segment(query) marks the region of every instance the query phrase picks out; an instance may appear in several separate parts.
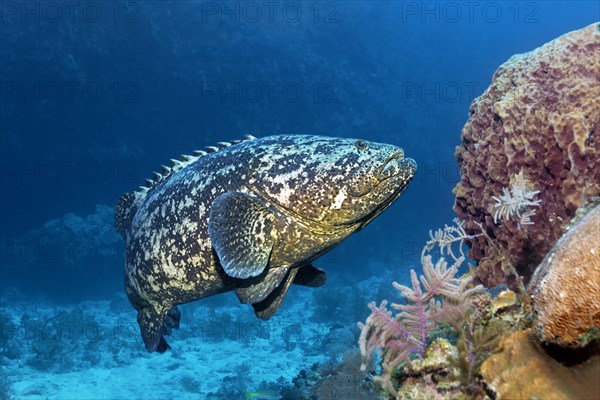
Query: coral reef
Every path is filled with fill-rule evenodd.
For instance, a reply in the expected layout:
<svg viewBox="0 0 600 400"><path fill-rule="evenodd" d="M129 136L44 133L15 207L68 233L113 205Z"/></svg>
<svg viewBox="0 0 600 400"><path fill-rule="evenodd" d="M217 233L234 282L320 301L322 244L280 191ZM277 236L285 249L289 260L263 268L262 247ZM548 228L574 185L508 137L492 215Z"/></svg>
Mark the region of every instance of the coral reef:
<svg viewBox="0 0 600 400"><path fill-rule="evenodd" d="M123 335L122 326L116 326L109 330L103 331L102 327L95 319L93 315L85 312L83 308L78 308L70 310L55 310L54 314L40 313L23 314L18 323L10 318L8 314L0 313L3 331L3 339L0 343L0 359L4 357L10 360L22 360L22 364L42 372L65 373L88 368L105 366L105 360L100 357L100 348L104 352L112 352L116 360L121 343L120 339Z"/></svg>
<svg viewBox="0 0 600 400"><path fill-rule="evenodd" d="M113 398L111 388L99 394L104 389L97 386L107 371L122 371L116 380L123 379L133 387L123 398L137 398L149 383L148 378L136 373L141 369L150 370L157 360L140 348L139 329L132 324L128 312L119 311L121 299L82 303L75 307L64 307L53 304L32 304L24 295L20 301L14 300L11 309L0 305L0 362L3 367L0 376L0 399L9 398L49 397L64 398L72 397L74 386L81 398ZM311 393L318 382L337 376L338 383L346 376L336 361L332 362L334 372L326 374L317 360L322 360L324 356L307 356L298 345L312 340L300 330L293 338L297 344L292 351L285 351L288 323L272 324L264 331L256 325L245 324L245 313L238 316L233 308L216 315L215 326L210 326L209 308L195 304L192 310L196 318L204 316L203 322L185 329L204 329L204 335L178 335L177 339L183 344L180 352L173 351L161 359L161 371L167 374L169 383L159 383L153 389L156 398L167 398L174 392L181 393L183 397L219 400L245 399L244 391L269 395L284 400L315 400ZM365 390L375 391L368 373L360 371L360 361L355 355L352 366L364 379ZM295 367L288 364L302 365L304 369L291 381ZM297 307L302 307L312 296L307 290L305 299L297 302ZM356 347L356 339L351 332L352 339L347 348ZM246 351L241 357L236 356L241 345ZM336 336L341 334L341 329L335 329ZM289 312L293 316L302 315L297 312ZM316 329L317 325L302 321ZM124 366L130 366L131 370L123 371ZM269 366L261 370L260 364ZM296 356L298 363L291 361Z"/></svg>
<svg viewBox="0 0 600 400"><path fill-rule="evenodd" d="M62 268L74 273L92 264L97 264L108 260L113 266L115 261L119 261L122 248L122 240L116 231L114 225L113 208L99 204L95 208L95 212L84 217L69 213L60 218L48 221L41 227L32 230L17 239L3 243L6 266L10 272L13 266L19 269L40 268L51 266L55 269Z"/></svg>
<svg viewBox="0 0 600 400"><path fill-rule="evenodd" d="M246 361L235 366L231 370L231 374L226 375L221 381L221 386L214 391L209 392L206 396L207 399L212 400L225 400L242 398L244 389L253 384L252 369L252 365ZM191 384L191 388L194 388L195 384ZM268 385L265 381L262 385ZM181 382L183 387L184 383L185 382Z"/></svg>
<svg viewBox="0 0 600 400"><path fill-rule="evenodd" d="M425 350L422 358L417 358L407 361L403 371L410 375L416 375L421 373L439 369L442 366L449 363L451 359L457 357L456 352L456 348L446 339L442 337L434 339Z"/></svg>
<svg viewBox="0 0 600 400"><path fill-rule="evenodd" d="M361 370L361 355L357 350L345 352L343 357L342 362L333 368L326 370L322 370L323 377L312 389L312 396L316 399L341 399L350 400L354 399L361 400L377 400L379 397L371 380L370 380L366 371Z"/></svg>
<svg viewBox="0 0 600 400"><path fill-rule="evenodd" d="M599 337L600 329L600 205L598 205L571 227L560 239L546 256L533 275L530 285L530 291L533 302L535 331L542 341L564 346L584 346L595 337Z"/></svg>
<svg viewBox="0 0 600 400"><path fill-rule="evenodd" d="M424 274L418 279L415 271L411 269L411 280L412 288L394 282L393 286L399 291L405 300L405 304L391 304L392 308L401 311L394 316L387 306L387 301L383 300L379 307L373 302L368 305L372 312L365 322L357 324L361 331L359 346L364 361L362 367L363 371L375 350L382 350L382 374L373 378L389 393L398 395L395 386L394 375L399 366L404 366L411 358L424 356L433 331L443 325L458 326L463 320L469 309L474 306L469 299L483 291L483 286L469 287L471 276L459 278L455 277L464 259L462 247L465 238L465 233L460 223L455 226L446 226L434 233L430 231L430 239L423 248L421 259ZM434 264L431 252L438 248L439 258ZM445 256L450 257L454 262L449 268ZM460 256L456 256L453 250L453 244L460 252Z"/></svg>
<svg viewBox="0 0 600 400"><path fill-rule="evenodd" d="M485 392L481 378L481 366L494 349L503 335L513 330L517 330L529 325L530 321L526 317L520 303L510 312L499 311L495 313L491 302L483 308L479 308L465 316L463 323L459 330L459 336L456 346L456 356L451 363L456 371L456 378L463 393L476 398L482 396Z"/></svg>
<svg viewBox="0 0 600 400"><path fill-rule="evenodd" d="M490 86L470 107L470 117L462 131L462 143L455 152L461 171L461 180L454 189L456 200L454 208L468 232L486 233L469 240L471 245L469 256L478 262L477 280L489 287L502 283L516 288L515 271L527 282L533 271L553 244L562 234L578 207L585 205L591 198L600 194L600 97L597 89L600 85L600 32L596 23L580 30L568 33L528 53L513 56L496 71Z"/></svg>
<svg viewBox="0 0 600 400"><path fill-rule="evenodd" d="M115 266L123 265L123 242L116 231L114 225L113 208L99 204L95 208L95 212L83 217L69 213L60 218L51 220L19 237L3 241L1 250L3 258L3 279L0 283L3 287L15 286L19 290L32 295L43 292L55 299L82 300L101 295L112 295L114 288L122 287L122 277L115 273ZM91 282L103 282L105 285L96 285Z"/></svg>
<svg viewBox="0 0 600 400"><path fill-rule="evenodd" d="M495 298L491 300L490 305L490 310L492 314L496 314L499 311L512 307L517 306L518 302L517 294L511 290L507 289L499 293Z"/></svg>
<svg viewBox="0 0 600 400"><path fill-rule="evenodd" d="M592 357L581 365L568 368L547 355L536 341L530 329L506 335L500 342L499 351L488 358L481 367L482 373L489 390L495 394L495 398L502 399L595 399L600 398L600 356Z"/></svg>
<svg viewBox="0 0 600 400"><path fill-rule="evenodd" d="M456 260L449 269L443 256L434 266L431 256L427 255L422 260L424 274L420 280L424 288L422 289L415 271L411 270L412 288L393 282L394 287L405 297L406 304L392 304L392 308L400 311L395 317L387 307L387 301L383 301L378 308L374 302L369 304L372 313L364 324L358 323L361 330L359 346L365 360L369 360L373 352L380 348L383 352L383 374L375 378L391 393L396 393L391 379L394 368L408 360L411 355L423 355L427 346L429 335L438 324L454 324L461 319L469 305L468 298L479 291L481 287L468 288L471 278L459 279L454 277L463 261L462 257Z"/></svg>
<svg viewBox="0 0 600 400"><path fill-rule="evenodd" d="M46 222L43 227L32 230L19 240L20 244L29 248L28 255L38 255L33 249L39 248L40 256L47 255L48 261L59 262L70 267L80 267L82 263L90 263L102 257L115 257L121 249L121 239L114 227L114 213L113 208L105 205L98 204L95 208L95 212L85 217L81 217L71 213L67 213L63 217ZM35 260L24 260L35 262Z"/></svg>
<svg viewBox="0 0 600 400"><path fill-rule="evenodd" d="M284 399L293 400L308 400L311 396L313 388L321 379L324 374L322 369L320 369L320 364L316 363L310 366L310 368L301 370L292 380L292 386L287 386L282 389L282 395Z"/></svg>
<svg viewBox="0 0 600 400"><path fill-rule="evenodd" d="M393 374L390 381L394 389L384 391L383 395L385 399L488 399L485 384L481 376L481 365L488 358L503 336L515 330L520 330L529 325L530 321L527 317L527 312L520 303L513 307L501 309L493 314L489 297L486 293L472 296L470 300L476 306L467 311L460 322L451 327L441 325L429 335L432 339L425 349L422 356L407 359Z"/></svg>

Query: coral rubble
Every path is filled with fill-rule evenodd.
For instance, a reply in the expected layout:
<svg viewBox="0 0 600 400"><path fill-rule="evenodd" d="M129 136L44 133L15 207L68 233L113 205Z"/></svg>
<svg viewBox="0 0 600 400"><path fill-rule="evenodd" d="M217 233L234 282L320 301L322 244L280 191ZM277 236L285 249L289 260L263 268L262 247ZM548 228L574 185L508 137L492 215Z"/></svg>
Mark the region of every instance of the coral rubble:
<svg viewBox="0 0 600 400"><path fill-rule="evenodd" d="M497 70L490 87L471 104L470 117L462 131L462 143L455 152L461 169L461 180L453 190L456 196L455 211L464 222L466 232L485 233L469 240L472 247L468 256L478 261L477 279L488 287L503 283L516 288L513 270L522 275L526 281L552 245L562 234L578 208L600 193L600 114L600 39L599 24L595 23L580 30L568 33L528 53L513 56ZM527 204L514 203L520 198L513 193L517 188Z"/></svg>
<svg viewBox="0 0 600 400"><path fill-rule="evenodd" d="M534 313L534 326L539 337L542 341L564 346L573 346L586 345L600 330L600 205L594 208L567 231L546 256L534 274L530 284Z"/></svg>

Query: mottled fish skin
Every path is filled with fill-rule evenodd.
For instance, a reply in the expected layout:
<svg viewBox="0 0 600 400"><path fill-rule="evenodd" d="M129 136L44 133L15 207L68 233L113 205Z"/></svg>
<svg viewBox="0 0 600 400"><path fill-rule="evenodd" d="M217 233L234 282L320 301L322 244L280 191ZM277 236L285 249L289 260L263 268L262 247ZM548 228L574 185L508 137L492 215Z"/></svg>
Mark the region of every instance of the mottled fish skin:
<svg viewBox="0 0 600 400"><path fill-rule="evenodd" d="M150 188L123 197L116 209L116 223L126 242L126 290L131 303L138 312L138 320L148 351L164 351L169 347L162 336L178 325L179 315L174 306L234 289L242 303L252 303L258 316L267 319L274 313L301 267L296 284L322 285L325 280L325 273L310 265L314 260L363 227L393 203L405 189L415 173L417 163L405 157L400 147L354 139L299 135L283 135L243 141L200 156L186 157L164 176L149 184Z"/></svg>

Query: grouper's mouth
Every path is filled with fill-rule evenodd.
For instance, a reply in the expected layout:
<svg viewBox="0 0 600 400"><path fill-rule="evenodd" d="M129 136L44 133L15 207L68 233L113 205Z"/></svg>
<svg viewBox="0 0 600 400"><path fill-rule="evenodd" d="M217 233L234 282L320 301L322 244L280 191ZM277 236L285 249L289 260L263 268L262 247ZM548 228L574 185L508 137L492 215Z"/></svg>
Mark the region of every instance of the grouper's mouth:
<svg viewBox="0 0 600 400"><path fill-rule="evenodd" d="M389 157L382 165L377 176L377 186L389 178L402 174L407 177L412 177L416 169L416 162L410 158L404 159L404 154L403 150L398 150Z"/></svg>
<svg viewBox="0 0 600 400"><path fill-rule="evenodd" d="M405 190L415 174L417 166L416 162L410 158L403 158L403 152L400 150L392 155L382 166L378 175L378 183L374 186L372 190L381 190L383 186L392 186L397 185L397 188L372 211L363 217L351 222L351 224L360 224L361 228L365 226L384 211L400 197Z"/></svg>

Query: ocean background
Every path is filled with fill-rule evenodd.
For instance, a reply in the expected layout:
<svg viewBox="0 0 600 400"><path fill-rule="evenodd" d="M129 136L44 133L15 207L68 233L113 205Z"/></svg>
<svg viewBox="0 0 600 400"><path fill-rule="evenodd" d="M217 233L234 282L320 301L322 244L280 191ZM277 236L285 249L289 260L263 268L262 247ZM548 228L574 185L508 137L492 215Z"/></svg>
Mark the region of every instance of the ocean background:
<svg viewBox="0 0 600 400"><path fill-rule="evenodd" d="M471 101L487 88L496 69L512 55L527 52L565 33L600 20L600 7L596 1L442 2L385 1L261 2L164 1L1 1L0 6L0 149L1 159L0 194L0 323L0 398L107 399L193 398L210 399L245 399L244 391L268 389L279 393L266 398L294 398L288 387L340 360L344 353L355 348L359 331L355 324L369 316L368 302L399 297L390 282L407 283L411 267L418 269L421 250L431 231L453 222L453 189L460 177L454 155ZM399 145L419 164L418 173L401 199L371 224L315 263L329 274L329 283L318 289L292 287L276 316L264 323L230 293L182 306L182 326L168 341L174 349L162 355L146 353L136 324L136 313L127 302L123 287L124 246L113 225L113 205L123 193L133 191L170 159L205 146L251 134L258 137L287 133L351 137Z"/></svg>

